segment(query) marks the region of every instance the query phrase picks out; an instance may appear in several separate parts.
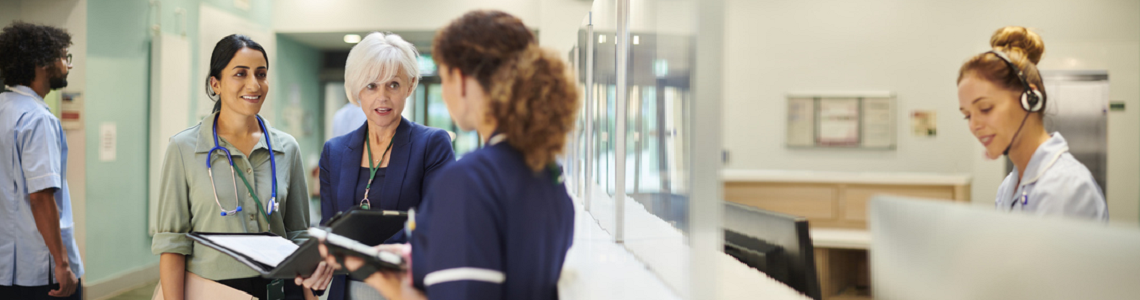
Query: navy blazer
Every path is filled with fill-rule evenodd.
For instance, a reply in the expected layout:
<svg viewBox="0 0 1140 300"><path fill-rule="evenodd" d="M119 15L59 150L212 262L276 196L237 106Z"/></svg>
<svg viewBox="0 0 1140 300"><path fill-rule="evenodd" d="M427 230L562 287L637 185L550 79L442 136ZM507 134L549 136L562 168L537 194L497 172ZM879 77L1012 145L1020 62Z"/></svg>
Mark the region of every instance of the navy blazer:
<svg viewBox="0 0 1140 300"><path fill-rule="evenodd" d="M402 119L396 130L387 170L377 195L371 197L373 205L380 209L406 211L419 205L428 188L426 184L436 177L444 166L455 161L455 157L449 135L446 131L417 124L406 119ZM359 177L367 122L359 128L349 133L332 139L325 143L319 163L320 170L321 222L323 224L338 212L346 211L356 206L355 191L359 181L368 179ZM344 300L347 288L347 276L337 274L329 286L329 300ZM386 243L403 243L405 239L402 232L387 241Z"/></svg>

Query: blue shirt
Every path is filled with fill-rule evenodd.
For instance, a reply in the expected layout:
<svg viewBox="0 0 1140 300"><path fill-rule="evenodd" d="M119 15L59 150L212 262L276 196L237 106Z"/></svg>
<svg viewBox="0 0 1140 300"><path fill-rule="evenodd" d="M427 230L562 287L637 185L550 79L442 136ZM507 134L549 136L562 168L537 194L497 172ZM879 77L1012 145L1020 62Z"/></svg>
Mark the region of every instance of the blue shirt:
<svg viewBox="0 0 1140 300"><path fill-rule="evenodd" d="M1067 143L1060 133L1053 133L1051 138L1036 149L1027 166L1019 185L1018 180L1018 171L1016 167L1005 179L999 188L995 203L998 210L1017 210L1039 215L1055 215L1096 220L1107 222L1109 217L1104 196L1089 170L1069 153Z"/></svg>
<svg viewBox="0 0 1140 300"><path fill-rule="evenodd" d="M572 243L574 211L573 205L564 185L555 181L555 175L548 171L533 172L526 164L521 153L507 143L499 143L470 153L445 168L435 180L416 213L416 227L411 236L413 278L415 286L424 290L429 299L525 299L530 300L557 299L557 284L567 252Z"/></svg>
<svg viewBox="0 0 1140 300"><path fill-rule="evenodd" d="M74 236L74 226L66 177L67 161L67 143L59 121L50 111L43 99L27 86L14 86L11 92L0 93L0 152L0 285L40 286L49 285L49 272L54 269L54 262L43 238L36 226L30 207L30 193L56 188L54 196L59 213L59 223L63 245L66 249L72 271L77 277L82 277L84 271Z"/></svg>
<svg viewBox="0 0 1140 300"><path fill-rule="evenodd" d="M329 139L349 133L357 129L368 120L361 107L350 102L346 104L335 113L332 126L332 136L328 137Z"/></svg>

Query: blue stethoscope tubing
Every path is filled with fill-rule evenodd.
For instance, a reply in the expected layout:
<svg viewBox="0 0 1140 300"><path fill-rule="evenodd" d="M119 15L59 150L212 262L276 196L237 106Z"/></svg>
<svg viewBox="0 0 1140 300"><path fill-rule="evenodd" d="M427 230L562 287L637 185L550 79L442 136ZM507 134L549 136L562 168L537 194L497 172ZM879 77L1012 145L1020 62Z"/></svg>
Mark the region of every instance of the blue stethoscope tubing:
<svg viewBox="0 0 1140 300"><path fill-rule="evenodd" d="M243 210L239 200L234 199L237 203L236 209L227 211L220 203L213 178L212 169L212 165L210 157L215 151L222 151L225 155L229 164L234 181L235 198L238 196L236 183L237 179L233 160L230 152L227 148L220 146L217 129L218 116L215 116L212 129L215 146L208 151L206 164L209 176L211 180L211 186L214 193L215 200L221 211L221 216L227 216ZM276 172L275 155L269 137L269 133L261 117L255 116L263 133L263 137L269 149L270 163L271 161L272 188L271 197L266 206L266 215L270 215L279 208L276 200L277 194L277 176Z"/></svg>

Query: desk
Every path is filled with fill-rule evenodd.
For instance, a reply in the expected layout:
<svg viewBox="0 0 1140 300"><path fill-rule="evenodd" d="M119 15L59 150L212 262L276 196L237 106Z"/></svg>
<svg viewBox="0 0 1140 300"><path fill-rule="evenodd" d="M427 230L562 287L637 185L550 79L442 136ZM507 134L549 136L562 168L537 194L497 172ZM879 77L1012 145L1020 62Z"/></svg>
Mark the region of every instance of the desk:
<svg viewBox="0 0 1140 300"><path fill-rule="evenodd" d="M833 228L866 229L867 204L872 195L883 194L963 202L970 202L970 175L961 174L858 172L756 170L722 170L725 200L764 209L808 218L812 228Z"/></svg>
<svg viewBox="0 0 1140 300"><path fill-rule="evenodd" d="M870 279L868 257L871 241L870 232L865 230L814 228L809 231L815 248L814 253L818 275L820 279L821 291L825 299L837 300L870 299Z"/></svg>
<svg viewBox="0 0 1140 300"><path fill-rule="evenodd" d="M626 208L627 230L637 236L647 237L634 241L629 241L624 245L614 243L611 235L603 229L595 219L579 205L575 205L576 211L574 243L568 253L558 285L560 299L618 299L682 299L679 295L645 264L643 260L658 261L657 266L672 269L680 268L684 275L685 263L661 264L660 259L687 256L688 250L683 245L683 235L663 221L653 216L634 200L627 197ZM735 300L756 299L789 300L811 300L806 296L723 253L717 253L717 262L719 299ZM637 248L643 257L635 256L628 248ZM592 204L597 209L606 203L599 201ZM708 299L697 295L693 299ZM687 284L686 280L677 284Z"/></svg>
<svg viewBox="0 0 1140 300"><path fill-rule="evenodd" d="M908 172L844 172L822 171L756 170L722 170L725 200L764 209L807 218L810 226L822 294L825 299L870 299L868 291L850 287L870 287L868 256L871 238L867 228L868 201L875 194L885 194L960 202L969 202L971 176L967 174L912 173Z"/></svg>

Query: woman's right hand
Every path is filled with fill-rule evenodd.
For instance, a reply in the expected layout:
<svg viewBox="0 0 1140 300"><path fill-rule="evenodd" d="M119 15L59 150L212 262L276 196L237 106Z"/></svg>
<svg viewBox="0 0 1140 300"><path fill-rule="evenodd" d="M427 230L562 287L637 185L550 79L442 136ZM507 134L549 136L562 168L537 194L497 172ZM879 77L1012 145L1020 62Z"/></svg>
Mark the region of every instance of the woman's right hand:
<svg viewBox="0 0 1140 300"><path fill-rule="evenodd" d="M428 299L423 294L411 286L410 273L407 269L398 272L388 271L379 271L374 273L363 281L378 291L386 298L390 300L413 299ZM350 271L355 271L364 265L364 259L350 255L345 255L343 266L339 264L334 256L329 255L328 249L322 242L319 246L320 253L325 259L326 263L336 269L344 269ZM403 257L405 262L410 262L410 246L407 244L383 244L373 247L379 250L386 251L398 254Z"/></svg>

